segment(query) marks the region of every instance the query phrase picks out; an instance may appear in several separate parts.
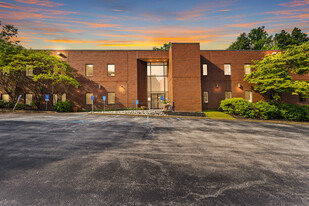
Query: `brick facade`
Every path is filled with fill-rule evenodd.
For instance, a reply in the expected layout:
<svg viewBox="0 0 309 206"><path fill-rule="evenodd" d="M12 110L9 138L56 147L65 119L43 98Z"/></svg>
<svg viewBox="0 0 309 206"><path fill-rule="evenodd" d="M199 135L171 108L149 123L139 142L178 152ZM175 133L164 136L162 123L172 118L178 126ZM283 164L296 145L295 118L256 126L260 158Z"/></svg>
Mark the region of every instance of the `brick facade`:
<svg viewBox="0 0 309 206"><path fill-rule="evenodd" d="M203 109L217 109L221 100L225 99L225 92L232 91L232 97L238 97L245 98L245 91L252 91L252 99L254 103L265 98L257 93L253 92L251 85L244 81L244 64L252 64L252 60L259 60L272 51L208 51L200 50L199 43L173 43L169 51L151 51L137 50L123 51L119 50L111 51L67 50L63 51L53 51L53 55L59 55L56 53L60 52L63 60L70 64L77 76L77 80L82 84L78 89L71 89L67 93L67 98L75 106L82 108L90 108L86 104L86 93L93 93L95 97L95 108L102 108L103 105L102 96L106 96L110 92L115 93L116 99L116 106L121 107L132 107L137 99L140 101L140 105L147 105L147 62L164 62L168 61L168 72L169 98L171 102L175 102L175 111L200 111ZM283 101L291 103L300 104L298 95L284 94ZM85 64L93 64L93 76L85 76ZM107 76L107 64L115 64L115 76ZM231 75L224 75L224 64L231 64ZM207 76L202 76L202 64L207 64L208 72ZM203 92L208 92L208 103L203 103ZM300 77L295 75L295 79L301 78L304 80L309 80L309 74Z"/></svg>

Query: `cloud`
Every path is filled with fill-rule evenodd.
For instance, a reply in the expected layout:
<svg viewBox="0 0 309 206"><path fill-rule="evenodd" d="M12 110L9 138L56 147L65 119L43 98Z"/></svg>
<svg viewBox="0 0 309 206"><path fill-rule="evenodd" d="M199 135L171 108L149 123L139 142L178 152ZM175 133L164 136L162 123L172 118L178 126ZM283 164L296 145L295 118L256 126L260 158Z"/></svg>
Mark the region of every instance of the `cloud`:
<svg viewBox="0 0 309 206"><path fill-rule="evenodd" d="M120 27L120 25L116 24L107 24L95 23L91 22L79 21L69 21L66 20L62 22L67 22L79 24L83 24L91 28L99 28L114 27Z"/></svg>
<svg viewBox="0 0 309 206"><path fill-rule="evenodd" d="M301 8L299 9L293 9L283 10L275 11L265 12L265 14L272 14L276 16L277 16L282 19L282 18L287 19L301 19L299 20L307 19L309 18L308 14L309 12L309 8Z"/></svg>
<svg viewBox="0 0 309 206"><path fill-rule="evenodd" d="M14 0L17 2L27 4L31 4L41 6L50 7L61 6L65 4L60 3L52 2L54 1L42 0Z"/></svg>
<svg viewBox="0 0 309 206"><path fill-rule="evenodd" d="M261 21L259 22L251 22L236 24L231 24L227 25L227 27L231 27L244 28L251 28L257 25L260 25L274 22L276 21Z"/></svg>
<svg viewBox="0 0 309 206"><path fill-rule="evenodd" d="M304 6L309 5L309 0L295 0L285 3L278 4L281 6L288 7L293 7Z"/></svg>

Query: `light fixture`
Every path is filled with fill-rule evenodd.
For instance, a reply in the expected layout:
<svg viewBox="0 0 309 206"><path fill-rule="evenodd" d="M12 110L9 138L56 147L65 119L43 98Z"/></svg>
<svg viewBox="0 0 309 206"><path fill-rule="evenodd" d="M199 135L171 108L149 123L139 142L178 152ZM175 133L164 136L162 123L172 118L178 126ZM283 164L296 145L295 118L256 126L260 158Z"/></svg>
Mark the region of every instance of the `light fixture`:
<svg viewBox="0 0 309 206"><path fill-rule="evenodd" d="M57 55L61 55L61 52L57 52Z"/></svg>
<svg viewBox="0 0 309 206"><path fill-rule="evenodd" d="M239 83L238 82L238 87L241 88L241 84Z"/></svg>
<svg viewBox="0 0 309 206"><path fill-rule="evenodd" d="M217 82L216 84L216 88L220 87L219 86Z"/></svg>
<svg viewBox="0 0 309 206"><path fill-rule="evenodd" d="M101 85L99 83L99 87L101 90Z"/></svg>

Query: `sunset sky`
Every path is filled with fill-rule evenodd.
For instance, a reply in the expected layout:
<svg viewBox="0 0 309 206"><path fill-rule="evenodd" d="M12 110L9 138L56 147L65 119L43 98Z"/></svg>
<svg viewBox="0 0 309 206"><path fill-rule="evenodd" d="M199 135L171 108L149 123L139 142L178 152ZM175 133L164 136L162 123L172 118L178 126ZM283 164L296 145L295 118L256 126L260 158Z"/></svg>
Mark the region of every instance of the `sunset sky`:
<svg viewBox="0 0 309 206"><path fill-rule="evenodd" d="M264 25L270 34L279 32L283 29L289 31L296 26L306 33L309 33L309 0L199 0L150 0L84 0L80 1L74 0L0 0L0 19L3 24L14 24L19 30L19 34L22 45L28 48L41 49L150 49L154 46L159 46L166 42L200 42L203 50L218 49L226 49L236 38L242 32L248 32L253 28Z"/></svg>

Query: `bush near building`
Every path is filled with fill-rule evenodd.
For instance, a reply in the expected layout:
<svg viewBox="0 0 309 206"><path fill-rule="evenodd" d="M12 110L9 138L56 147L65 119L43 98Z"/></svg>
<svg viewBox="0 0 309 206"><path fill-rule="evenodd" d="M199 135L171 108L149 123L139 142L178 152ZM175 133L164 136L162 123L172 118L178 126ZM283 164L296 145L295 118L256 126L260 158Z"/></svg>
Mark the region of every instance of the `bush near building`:
<svg viewBox="0 0 309 206"><path fill-rule="evenodd" d="M71 105L69 101L63 101L65 102L61 101L59 101L55 104L54 109L55 110L59 112L70 112L71 110Z"/></svg>
<svg viewBox="0 0 309 206"><path fill-rule="evenodd" d="M303 105L297 105L282 103L276 103L266 102L260 101L256 103L252 103L245 100L241 98L233 98L231 99L222 100L219 109L224 112L227 113L242 116L246 118L261 119L266 119L264 120L273 119L283 119L295 121L309 121L309 106Z"/></svg>

